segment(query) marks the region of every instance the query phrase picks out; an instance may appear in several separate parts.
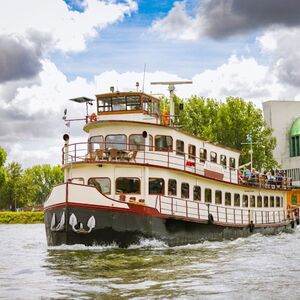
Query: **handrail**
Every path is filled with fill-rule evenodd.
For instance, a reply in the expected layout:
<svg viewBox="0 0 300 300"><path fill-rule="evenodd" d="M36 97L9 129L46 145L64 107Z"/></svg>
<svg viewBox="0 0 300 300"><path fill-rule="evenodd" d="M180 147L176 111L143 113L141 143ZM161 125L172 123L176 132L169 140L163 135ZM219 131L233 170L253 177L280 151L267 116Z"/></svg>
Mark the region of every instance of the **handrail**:
<svg viewBox="0 0 300 300"><path fill-rule="evenodd" d="M245 208L241 208L229 207L194 201L173 197L159 195L156 197L155 208L162 214L192 219L199 221L204 221L208 222L213 220L213 222L224 223L235 225L249 225L252 220L254 224L262 224L266 225L271 224L284 223L289 221L291 217L286 217L286 209L281 208L270 210L261 210Z"/></svg>
<svg viewBox="0 0 300 300"><path fill-rule="evenodd" d="M138 153L135 161L139 163L157 165L168 167L191 172L200 175L225 181L225 182L238 183L245 186L252 187L257 187L281 189L287 189L291 188L291 183L285 176L281 182L274 181L270 182L266 181L263 183L258 180L254 181L241 181L238 175L238 169L209 161L197 156L189 157L190 153L182 153L178 154L178 151L171 149L164 151L155 151L154 146L145 144L139 145L128 143L118 143L109 142L109 145L116 148L127 149L131 150L119 150L126 153L133 151L135 147ZM62 148L62 164L82 162L98 162L100 161L107 162L109 158L99 160L89 159L88 156L95 152L96 147L105 150L106 142L79 142L70 144ZM206 171L210 171L210 173L206 175ZM143 150L138 149L139 147Z"/></svg>

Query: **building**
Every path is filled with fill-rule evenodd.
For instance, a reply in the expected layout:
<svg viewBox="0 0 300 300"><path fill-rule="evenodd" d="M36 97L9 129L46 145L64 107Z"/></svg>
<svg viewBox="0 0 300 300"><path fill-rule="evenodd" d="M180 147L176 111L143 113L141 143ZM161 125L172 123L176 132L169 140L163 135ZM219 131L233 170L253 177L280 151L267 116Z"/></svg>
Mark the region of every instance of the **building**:
<svg viewBox="0 0 300 300"><path fill-rule="evenodd" d="M281 168L287 172L287 176L292 178L294 186L300 186L300 101L275 101L267 101L263 103L263 107L264 119L269 127L273 128L273 136L275 136L278 141L273 153L275 158L281 166Z"/></svg>

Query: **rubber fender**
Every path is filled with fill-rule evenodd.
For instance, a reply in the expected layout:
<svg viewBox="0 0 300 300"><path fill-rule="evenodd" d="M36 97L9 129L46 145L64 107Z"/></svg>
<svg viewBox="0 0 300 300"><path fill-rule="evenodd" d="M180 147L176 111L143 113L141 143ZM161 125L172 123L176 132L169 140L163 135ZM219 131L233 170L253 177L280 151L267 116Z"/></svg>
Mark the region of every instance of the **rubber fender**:
<svg viewBox="0 0 300 300"><path fill-rule="evenodd" d="M213 224L214 223L214 219L212 214L210 212L208 215L208 222L209 224Z"/></svg>

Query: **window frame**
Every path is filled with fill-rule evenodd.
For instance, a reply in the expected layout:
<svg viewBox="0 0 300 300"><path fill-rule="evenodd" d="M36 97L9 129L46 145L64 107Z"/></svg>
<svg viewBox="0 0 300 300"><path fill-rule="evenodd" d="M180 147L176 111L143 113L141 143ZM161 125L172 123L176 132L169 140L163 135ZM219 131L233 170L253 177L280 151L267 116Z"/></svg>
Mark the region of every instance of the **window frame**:
<svg viewBox="0 0 300 300"><path fill-rule="evenodd" d="M108 148L112 149L123 150L127 150L127 135L123 134L109 134L105 136L105 149L110 149ZM125 143L117 143L107 142L107 137L111 137L109 136L124 136L125 138ZM125 146L125 148L122 148L120 149L116 146L119 145ZM108 147L107 144L114 144L113 146L115 147Z"/></svg>
<svg viewBox="0 0 300 300"><path fill-rule="evenodd" d="M220 190L215 190L215 204L222 205L222 191ZM217 197L217 192L219 194L220 192L220 201L218 200L217 202L217 199L219 199L219 197Z"/></svg>
<svg viewBox="0 0 300 300"><path fill-rule="evenodd" d="M164 152L172 152L173 150L173 140L172 136L168 135L155 135L154 142L154 147L155 151ZM171 145L170 149L164 150L158 150L157 147L156 143L157 137L169 137L171 140Z"/></svg>
<svg viewBox="0 0 300 300"><path fill-rule="evenodd" d="M140 195L141 193L141 179L138 177L124 177L120 176L115 179L115 193L118 195L122 194L135 195ZM137 192L117 192L117 180L121 178L130 179L138 179L139 185L139 191Z"/></svg>
<svg viewBox="0 0 300 300"><path fill-rule="evenodd" d="M181 198L184 199L190 199L190 187L189 183L185 182L182 182L181 185ZM186 185L187 187L187 189L186 189L188 192L187 197L184 195L183 190L184 192L183 186Z"/></svg>
<svg viewBox="0 0 300 300"><path fill-rule="evenodd" d="M217 153L214 151L210 151L210 162L217 163L218 157ZM215 158L213 158L213 155L215 155Z"/></svg>
<svg viewBox="0 0 300 300"><path fill-rule="evenodd" d="M168 196L177 196L177 180L175 179L170 178L169 180L168 178ZM172 193L172 189L170 189L170 182L175 182L175 193Z"/></svg>
<svg viewBox="0 0 300 300"><path fill-rule="evenodd" d="M201 186L197 185L194 185L193 188L193 201L201 201ZM198 195L199 197L199 199L196 199L195 195ZM196 194L196 189L198 189L198 191Z"/></svg>
<svg viewBox="0 0 300 300"><path fill-rule="evenodd" d="M165 180L163 178L159 177L149 177L148 180L148 194L151 195L164 195L165 193ZM161 180L162 184L163 182L162 187L162 192L160 193L154 193L150 192L150 180L152 179Z"/></svg>
<svg viewBox="0 0 300 300"><path fill-rule="evenodd" d="M212 203L212 189L210 188L205 188L204 193L204 202L207 203Z"/></svg>
<svg viewBox="0 0 300 300"><path fill-rule="evenodd" d="M207 149L205 148L200 148L199 151L199 158L200 162L205 163L205 162L207 159Z"/></svg>
<svg viewBox="0 0 300 300"><path fill-rule="evenodd" d="M176 155L184 156L185 152L184 151L184 141L180 140L177 139L176 142ZM183 145L182 150L182 151L180 150L178 146L178 142L182 143L182 147Z"/></svg>
<svg viewBox="0 0 300 300"><path fill-rule="evenodd" d="M112 188L111 183L111 178L109 177L104 177L100 176L102 177L90 177L87 182L87 185L95 187L99 192L105 195L110 195L111 193ZM101 191L99 191L99 189L94 185L90 184L90 179L108 179L109 181L109 192L102 192L102 188L100 184L99 182L99 184L101 188Z"/></svg>
<svg viewBox="0 0 300 300"><path fill-rule="evenodd" d="M195 160L196 158L196 146L192 144L188 144L188 159Z"/></svg>

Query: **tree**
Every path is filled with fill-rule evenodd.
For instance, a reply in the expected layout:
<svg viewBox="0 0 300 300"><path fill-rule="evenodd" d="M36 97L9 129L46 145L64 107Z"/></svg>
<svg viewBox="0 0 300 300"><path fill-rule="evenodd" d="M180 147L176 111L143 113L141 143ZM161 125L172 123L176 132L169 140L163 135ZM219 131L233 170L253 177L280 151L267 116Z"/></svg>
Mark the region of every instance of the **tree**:
<svg viewBox="0 0 300 300"><path fill-rule="evenodd" d="M24 172L20 164L15 162L11 162L7 167L7 181L1 189L0 199L0 203L2 208L9 209L15 211L19 208L31 202L34 194L34 188L30 179L28 176L24 176Z"/></svg>
<svg viewBox="0 0 300 300"><path fill-rule="evenodd" d="M64 178L63 172L60 166L55 166L51 167L50 165L46 164L44 165L37 165L29 169L25 170L25 175L29 177L31 181L34 188L34 195L33 200L34 204L42 204L51 191L54 186L63 182Z"/></svg>
<svg viewBox="0 0 300 300"><path fill-rule="evenodd" d="M4 164L6 160L7 154L4 149L0 147L0 189L6 181L7 177L6 172L6 168L5 170Z"/></svg>
<svg viewBox="0 0 300 300"><path fill-rule="evenodd" d="M274 158L272 152L276 145L276 140L272 135L272 129L266 127L261 110L255 107L252 102L247 102L241 98L228 97L224 103L219 102L213 99L209 99L193 97L186 102L183 110L179 115L179 122L183 129L194 134L203 139L218 143L222 145L236 149L241 151L240 164L241 165L250 161L249 145L245 144L247 134L251 133L253 140L253 166L260 170L262 168L271 169L279 166Z"/></svg>

